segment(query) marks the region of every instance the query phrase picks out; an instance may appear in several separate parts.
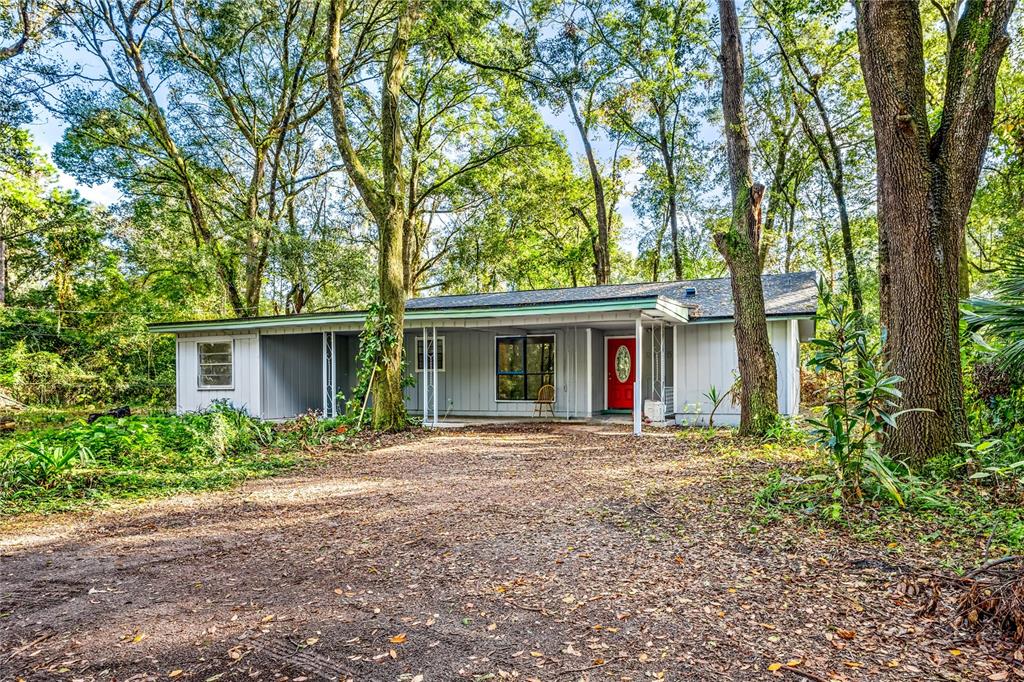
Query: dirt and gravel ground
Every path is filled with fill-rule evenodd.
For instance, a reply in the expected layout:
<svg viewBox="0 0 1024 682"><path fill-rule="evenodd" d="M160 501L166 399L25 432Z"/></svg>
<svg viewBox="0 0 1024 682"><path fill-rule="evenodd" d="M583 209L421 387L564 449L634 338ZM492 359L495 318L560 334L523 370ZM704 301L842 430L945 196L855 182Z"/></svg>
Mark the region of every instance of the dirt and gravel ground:
<svg viewBox="0 0 1024 682"><path fill-rule="evenodd" d="M378 680L746 680L778 678L822 680L1014 679L1016 672L934 621L922 619L894 590L899 572L890 551L787 520L759 529L750 505L757 475L775 465L705 441L654 435L640 440L609 428L553 426L441 432L370 452L332 456L323 466L222 493L180 497L96 512L8 521L0 529L0 675L1 679ZM899 562L923 559L924 547L906 546Z"/></svg>

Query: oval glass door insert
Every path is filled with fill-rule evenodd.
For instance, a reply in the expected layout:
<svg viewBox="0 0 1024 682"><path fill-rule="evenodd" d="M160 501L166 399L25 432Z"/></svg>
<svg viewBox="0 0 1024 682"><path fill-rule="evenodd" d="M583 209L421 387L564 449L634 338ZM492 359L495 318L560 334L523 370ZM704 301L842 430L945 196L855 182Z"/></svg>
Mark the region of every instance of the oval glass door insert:
<svg viewBox="0 0 1024 682"><path fill-rule="evenodd" d="M620 383L624 383L628 381L630 375L631 365L631 356L628 348L624 345L620 345L616 351L615 362L615 370L617 379Z"/></svg>

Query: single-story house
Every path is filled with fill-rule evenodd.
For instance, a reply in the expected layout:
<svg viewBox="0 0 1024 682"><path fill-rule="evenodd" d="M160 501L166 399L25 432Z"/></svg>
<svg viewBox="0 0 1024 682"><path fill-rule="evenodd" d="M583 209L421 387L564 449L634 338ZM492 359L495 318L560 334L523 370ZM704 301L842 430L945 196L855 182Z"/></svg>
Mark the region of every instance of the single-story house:
<svg viewBox="0 0 1024 682"><path fill-rule="evenodd" d="M408 373L414 377L405 394L407 408L432 426L457 417L526 418L538 415L563 419L583 419L619 412L631 415L638 434L644 414L656 421L667 416L681 423L705 423L712 406L704 394L713 386L721 393L733 386L737 360L732 324L733 302L728 278L414 298L407 302L404 339ZM178 412L201 410L222 399L266 419L284 419L315 409L327 416L335 416L356 384L358 336L364 321L364 311L337 311L306 314L152 324L151 331L176 335L176 399ZM815 272L763 275L769 332L777 363L779 411L795 415L800 405L799 345L813 335L817 300ZM726 398L714 417L718 424L738 423L738 409ZM549 405L537 404L537 396L554 401Z"/></svg>

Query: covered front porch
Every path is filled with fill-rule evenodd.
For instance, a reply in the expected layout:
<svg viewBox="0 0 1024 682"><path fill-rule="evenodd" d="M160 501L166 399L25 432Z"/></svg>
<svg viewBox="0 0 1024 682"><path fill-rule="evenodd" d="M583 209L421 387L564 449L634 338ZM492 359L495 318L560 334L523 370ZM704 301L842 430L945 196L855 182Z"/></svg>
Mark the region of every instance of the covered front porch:
<svg viewBox="0 0 1024 682"><path fill-rule="evenodd" d="M602 320L590 315L558 320L548 316L514 317L495 315L486 318L456 319L407 320L403 341L410 384L405 390L405 404L411 415L419 416L427 428L489 420L539 421L548 420L610 420L631 422L635 433L640 434L645 419L661 423L676 413L672 384L673 339L678 321L652 311L623 310L605 313ZM321 331L321 413L328 417L340 414L356 383L358 339L356 330Z"/></svg>

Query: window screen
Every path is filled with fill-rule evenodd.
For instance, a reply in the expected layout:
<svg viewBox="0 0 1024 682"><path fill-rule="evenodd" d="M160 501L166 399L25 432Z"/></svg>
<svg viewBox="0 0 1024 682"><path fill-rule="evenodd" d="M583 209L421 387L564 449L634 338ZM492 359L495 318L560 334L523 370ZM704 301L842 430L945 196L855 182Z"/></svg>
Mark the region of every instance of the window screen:
<svg viewBox="0 0 1024 682"><path fill-rule="evenodd" d="M232 362L232 344L229 340L221 342L198 342L199 382L199 388L231 388L233 379Z"/></svg>

